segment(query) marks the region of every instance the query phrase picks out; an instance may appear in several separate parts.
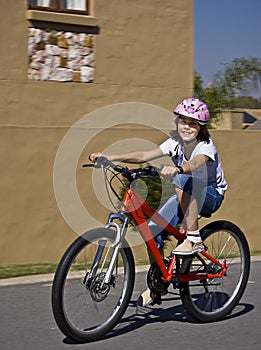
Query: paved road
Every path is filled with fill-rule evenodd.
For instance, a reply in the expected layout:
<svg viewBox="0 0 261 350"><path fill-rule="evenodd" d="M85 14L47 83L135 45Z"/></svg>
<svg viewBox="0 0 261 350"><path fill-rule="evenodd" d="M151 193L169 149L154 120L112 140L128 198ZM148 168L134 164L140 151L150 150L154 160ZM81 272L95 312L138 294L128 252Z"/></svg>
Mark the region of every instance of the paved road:
<svg viewBox="0 0 261 350"><path fill-rule="evenodd" d="M136 282L132 302L119 326L104 340L89 344L75 344L61 334L53 319L50 304L51 283L47 281L30 284L16 284L5 286L0 282L0 298L1 302L0 313L0 349L5 350L72 350L92 349L103 350L123 350L143 350L152 349L171 350L178 349L187 350L191 349L196 350L203 348L207 350L242 349L259 350L261 341L261 300L260 296L261 284L261 261L252 262L251 273L247 289L240 303L231 316L223 321L210 324L197 324L186 315L177 295L169 294L165 297L162 305L148 308L143 312L136 313L135 301L139 293L145 286L145 273L137 273Z"/></svg>

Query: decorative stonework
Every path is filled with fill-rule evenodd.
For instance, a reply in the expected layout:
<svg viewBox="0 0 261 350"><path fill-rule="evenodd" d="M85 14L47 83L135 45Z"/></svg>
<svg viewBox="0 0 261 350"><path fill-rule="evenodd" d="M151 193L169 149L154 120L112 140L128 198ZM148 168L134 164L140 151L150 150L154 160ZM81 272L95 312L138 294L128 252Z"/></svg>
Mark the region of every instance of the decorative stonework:
<svg viewBox="0 0 261 350"><path fill-rule="evenodd" d="M28 71L28 79L33 80L69 82L78 82L89 83L93 82L94 66L93 36L88 34L82 33L65 32L53 30L46 30L35 28L29 28L28 37L28 54L29 58Z"/></svg>

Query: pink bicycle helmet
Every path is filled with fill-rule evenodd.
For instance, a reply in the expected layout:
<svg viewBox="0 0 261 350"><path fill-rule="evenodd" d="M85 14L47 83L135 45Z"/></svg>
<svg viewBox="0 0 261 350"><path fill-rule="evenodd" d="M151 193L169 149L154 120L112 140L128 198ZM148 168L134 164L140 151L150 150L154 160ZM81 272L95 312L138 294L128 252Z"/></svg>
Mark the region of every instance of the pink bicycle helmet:
<svg viewBox="0 0 261 350"><path fill-rule="evenodd" d="M204 125L209 121L210 115L208 107L204 102L198 99L194 98L188 98L186 99L185 99L179 104L177 106L174 110L174 114L183 116L191 118L196 120L200 125Z"/></svg>

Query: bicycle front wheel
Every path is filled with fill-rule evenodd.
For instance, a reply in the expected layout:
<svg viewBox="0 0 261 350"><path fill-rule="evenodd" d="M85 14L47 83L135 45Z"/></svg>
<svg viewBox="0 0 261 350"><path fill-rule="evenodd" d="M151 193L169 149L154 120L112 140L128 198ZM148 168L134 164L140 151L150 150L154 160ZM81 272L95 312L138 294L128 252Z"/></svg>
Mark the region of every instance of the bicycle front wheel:
<svg viewBox="0 0 261 350"><path fill-rule="evenodd" d="M115 230L101 228L92 230L84 234L74 241L65 253L58 266L54 278L52 290L52 305L54 317L59 328L66 336L78 342L88 342L100 339L110 331L118 322L127 308L132 294L134 284L135 272L133 254L125 241L124 247L119 249L119 253L109 281L105 282L105 278L114 249L111 244L115 238Z"/></svg>
<svg viewBox="0 0 261 350"><path fill-rule="evenodd" d="M237 226L230 222L224 221L215 221L201 229L201 235L205 245L208 247L208 253L220 262L226 261L228 269L226 275L221 278L206 279L199 281L193 281L182 284L180 291L182 302L188 313L196 320L202 322L212 322L220 320L230 313L237 304L242 296L246 287L250 270L250 255L247 241L243 233ZM198 254L193 259L189 270L207 273L218 273L218 266L205 259L202 255Z"/></svg>

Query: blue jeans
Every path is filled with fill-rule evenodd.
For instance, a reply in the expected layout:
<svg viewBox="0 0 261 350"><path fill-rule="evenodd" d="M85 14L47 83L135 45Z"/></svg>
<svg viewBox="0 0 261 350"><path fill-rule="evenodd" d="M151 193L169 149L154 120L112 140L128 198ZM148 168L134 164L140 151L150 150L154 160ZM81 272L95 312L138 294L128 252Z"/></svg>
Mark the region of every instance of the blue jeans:
<svg viewBox="0 0 261 350"><path fill-rule="evenodd" d="M175 176L173 180L173 185L184 190L187 194L191 195L197 199L199 211L199 214L209 216L217 210L220 206L222 202L224 197L217 191L213 185L207 185L199 180L194 178L190 175L184 174L180 174ZM161 216L175 227L183 221L184 215L179 204L178 200L176 195L172 195L168 200L158 211ZM154 222L150 221L149 226L153 234L156 243L158 248L162 248L164 244L164 240L167 238L168 232L158 227Z"/></svg>

